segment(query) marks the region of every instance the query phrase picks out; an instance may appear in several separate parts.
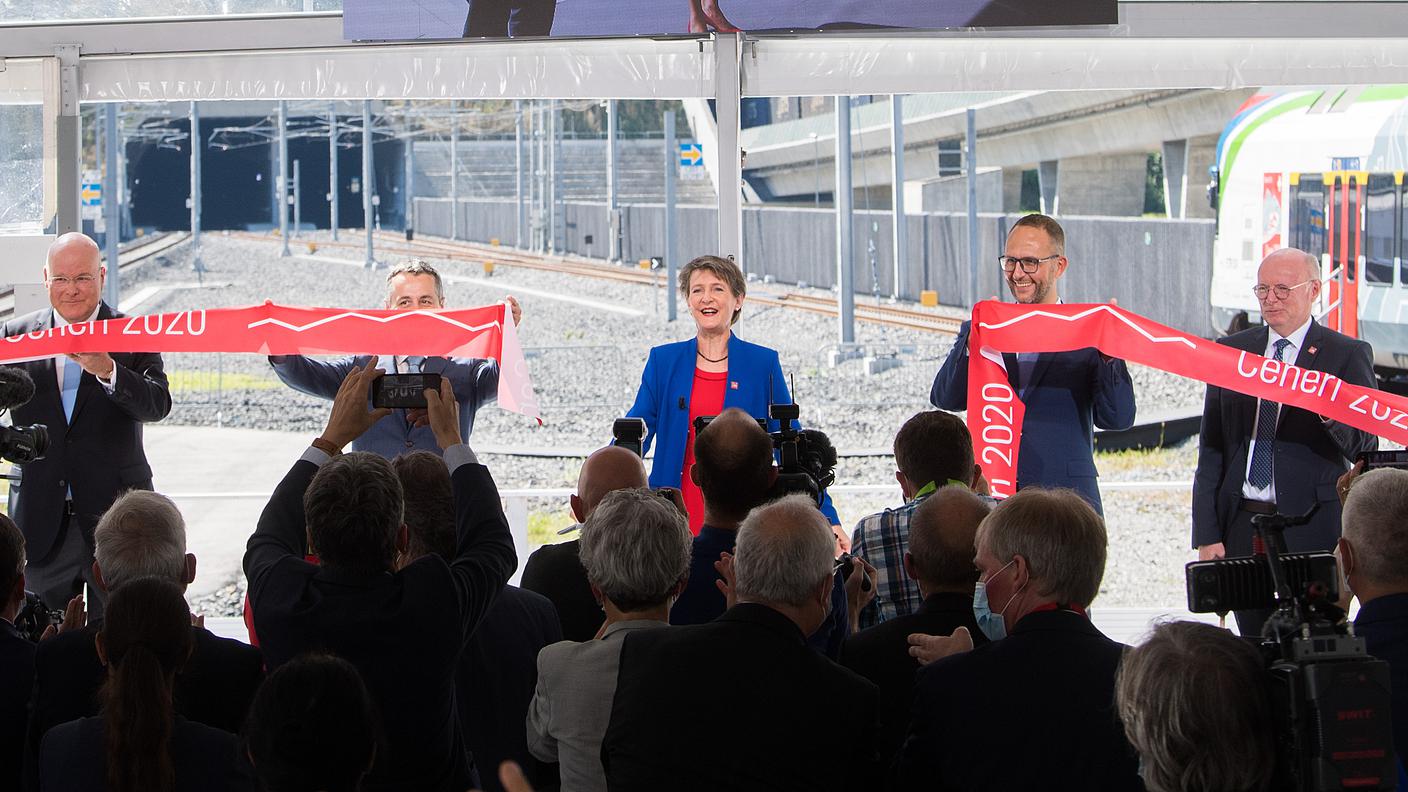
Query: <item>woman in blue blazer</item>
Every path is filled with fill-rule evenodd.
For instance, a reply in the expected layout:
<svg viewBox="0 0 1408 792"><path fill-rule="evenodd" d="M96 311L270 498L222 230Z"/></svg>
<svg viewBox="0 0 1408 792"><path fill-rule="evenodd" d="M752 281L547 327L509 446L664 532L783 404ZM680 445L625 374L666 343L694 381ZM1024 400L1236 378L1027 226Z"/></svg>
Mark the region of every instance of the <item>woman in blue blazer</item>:
<svg viewBox="0 0 1408 792"><path fill-rule="evenodd" d="M769 403L791 403L791 399L776 350L744 341L733 334L731 329L741 313L747 286L741 270L733 261L715 256L700 256L681 269L680 286L697 329L695 338L655 347L650 351L636 399L626 415L644 419L648 430L642 446L647 452L658 438L649 480L652 487L680 487L690 514L691 530L697 535L703 518L702 501L686 471L693 461L693 418L716 415L723 409L737 407L757 418L767 418ZM828 497L823 509L833 524L839 523ZM776 421L769 421L772 432L779 428Z"/></svg>

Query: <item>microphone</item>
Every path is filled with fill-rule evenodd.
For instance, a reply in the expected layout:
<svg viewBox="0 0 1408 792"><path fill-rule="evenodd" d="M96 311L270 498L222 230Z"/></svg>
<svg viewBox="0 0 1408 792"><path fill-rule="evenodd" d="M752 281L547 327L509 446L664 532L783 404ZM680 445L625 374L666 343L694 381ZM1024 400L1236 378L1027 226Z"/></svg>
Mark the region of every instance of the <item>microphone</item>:
<svg viewBox="0 0 1408 792"><path fill-rule="evenodd" d="M7 366L0 366L0 410L10 409L21 406L29 402L35 394L35 385L29 374L22 368Z"/></svg>

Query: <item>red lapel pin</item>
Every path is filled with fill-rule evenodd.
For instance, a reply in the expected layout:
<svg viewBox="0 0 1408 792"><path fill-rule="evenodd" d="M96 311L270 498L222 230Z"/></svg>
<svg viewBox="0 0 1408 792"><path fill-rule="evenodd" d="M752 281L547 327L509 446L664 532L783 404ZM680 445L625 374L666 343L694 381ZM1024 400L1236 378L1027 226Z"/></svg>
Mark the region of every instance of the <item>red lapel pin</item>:
<svg viewBox="0 0 1408 792"><path fill-rule="evenodd" d="M732 381L728 384L730 384L730 389L734 390L738 390L739 386L737 381Z"/></svg>
<svg viewBox="0 0 1408 792"><path fill-rule="evenodd" d="M1307 352L1312 355L1316 354L1319 349L1315 346L1310 346L1307 348Z"/></svg>

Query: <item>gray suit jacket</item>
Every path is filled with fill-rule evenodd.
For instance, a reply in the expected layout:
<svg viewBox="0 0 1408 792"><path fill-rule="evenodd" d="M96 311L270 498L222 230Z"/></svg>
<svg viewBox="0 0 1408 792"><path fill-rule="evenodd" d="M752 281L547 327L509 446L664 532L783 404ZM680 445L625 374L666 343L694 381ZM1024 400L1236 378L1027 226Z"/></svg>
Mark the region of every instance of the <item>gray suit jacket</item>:
<svg viewBox="0 0 1408 792"><path fill-rule="evenodd" d="M434 373L450 379L460 410L461 435L466 441L470 438L477 410L496 399L499 379L499 364L491 359L426 357L421 369L422 373ZM276 374L286 384L301 392L328 399L335 396L342 382L353 367L366 365L370 356L344 357L323 361L295 355L268 357ZM379 421L351 444L352 450L373 452L388 459L409 451L424 450L440 456L441 452L430 427L413 427L406 421L406 410L398 409Z"/></svg>
<svg viewBox="0 0 1408 792"><path fill-rule="evenodd" d="M538 684L527 717L528 746L532 754L543 761L560 763L562 789L574 792L605 792L607 785L601 761L601 744L610 719L618 674L621 646L626 634L634 630L669 627L667 622L649 620L616 622L607 628L601 639L582 642L563 641L546 647L538 654Z"/></svg>

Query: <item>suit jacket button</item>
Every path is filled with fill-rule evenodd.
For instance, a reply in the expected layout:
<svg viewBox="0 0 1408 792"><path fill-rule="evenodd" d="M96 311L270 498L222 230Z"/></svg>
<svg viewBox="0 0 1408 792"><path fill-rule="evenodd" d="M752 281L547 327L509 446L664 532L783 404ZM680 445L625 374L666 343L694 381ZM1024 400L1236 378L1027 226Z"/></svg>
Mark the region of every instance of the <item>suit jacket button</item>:
<svg viewBox="0 0 1408 792"><path fill-rule="evenodd" d="M67 484L65 480L59 480L57 484L58 488L67 488Z"/></svg>
<svg viewBox="0 0 1408 792"><path fill-rule="evenodd" d="M405 443L405 447L410 448L414 448L414 442L408 439Z"/></svg>

